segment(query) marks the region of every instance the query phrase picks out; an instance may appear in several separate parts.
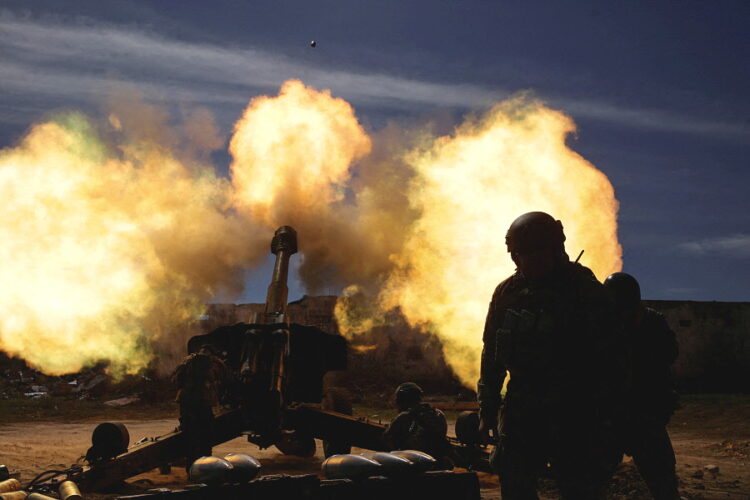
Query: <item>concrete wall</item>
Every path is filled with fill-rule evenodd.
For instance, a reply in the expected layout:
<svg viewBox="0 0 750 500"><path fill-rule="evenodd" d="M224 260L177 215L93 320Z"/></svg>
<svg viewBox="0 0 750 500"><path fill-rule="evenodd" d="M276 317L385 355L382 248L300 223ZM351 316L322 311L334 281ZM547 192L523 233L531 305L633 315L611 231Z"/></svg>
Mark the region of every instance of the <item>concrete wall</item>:
<svg viewBox="0 0 750 500"><path fill-rule="evenodd" d="M678 388L682 392L750 392L750 303L675 301L646 301L647 305L662 313L677 336L680 349L680 353L673 369Z"/></svg>

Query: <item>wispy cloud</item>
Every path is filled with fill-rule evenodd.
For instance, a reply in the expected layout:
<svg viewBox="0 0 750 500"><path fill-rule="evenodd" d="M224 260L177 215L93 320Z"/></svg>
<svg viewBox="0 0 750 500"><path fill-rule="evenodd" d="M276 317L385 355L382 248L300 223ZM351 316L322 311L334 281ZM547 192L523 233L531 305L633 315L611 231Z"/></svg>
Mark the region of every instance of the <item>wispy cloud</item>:
<svg viewBox="0 0 750 500"><path fill-rule="evenodd" d="M687 253L694 255L719 255L727 257L744 258L750 257L750 234L735 234L729 236L699 240L699 241L686 242L679 245L679 249Z"/></svg>
<svg viewBox="0 0 750 500"><path fill-rule="evenodd" d="M690 287L672 287L670 288L664 288L663 293L667 296L671 297L678 296L676 297L689 296L693 296L702 291L700 288Z"/></svg>
<svg viewBox="0 0 750 500"><path fill-rule="evenodd" d="M236 47L176 39L130 26L115 26L86 22L52 22L21 18L5 13L0 16L0 91L7 97L0 121L21 120L25 114L20 109L32 102L52 101L64 106L91 101L108 92L113 82L134 84L151 99L213 105L243 104L252 96L260 92L273 92L285 79L298 78L319 88L327 88L357 105L403 109L423 109L433 107L481 108L510 95L509 90L470 84L450 84L405 78L392 74L362 72L333 67L325 67L278 53L250 47ZM551 104L579 117L595 119L635 128L707 135L731 139L750 137L750 125L697 119L658 110L624 108L601 102L562 97L549 99Z"/></svg>

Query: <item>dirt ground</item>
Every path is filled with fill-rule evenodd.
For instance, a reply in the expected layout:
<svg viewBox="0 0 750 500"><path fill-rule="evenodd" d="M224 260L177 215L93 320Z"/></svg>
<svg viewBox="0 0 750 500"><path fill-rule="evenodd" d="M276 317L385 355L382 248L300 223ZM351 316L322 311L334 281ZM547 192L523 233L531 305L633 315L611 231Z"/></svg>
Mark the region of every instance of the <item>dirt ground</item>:
<svg viewBox="0 0 750 500"><path fill-rule="evenodd" d="M710 395L685 398L682 408L675 414L669 428L677 456L681 495L689 499L750 499L750 396L726 396ZM0 463L6 464L25 483L44 470L67 467L79 460L90 444L90 435L97 423L105 420L122 421L128 426L132 443L143 437L158 436L174 429L177 423L170 410L142 408L112 409L93 418L69 417L55 406L56 411L51 418L46 412L29 412L26 418L3 419L0 425ZM264 474L295 474L318 473L323 459L320 443L314 459L304 459L282 455L275 448L260 450L240 437L215 448L214 454L219 456L232 452L248 453L261 461ZM646 499L650 497L630 459L626 458L614 478L608 499ZM186 483L186 474L182 468L174 467L171 473L164 475L154 471L129 479L129 486L119 494L133 494L155 487L177 487ZM500 499L496 477L480 473L483 499ZM545 482L541 486L543 499L557 498L553 486ZM86 498L112 498L117 495L91 495ZM710 472L706 466L718 466L718 472ZM7 405L8 401L0 401L0 405ZM372 415L375 410L363 410Z"/></svg>

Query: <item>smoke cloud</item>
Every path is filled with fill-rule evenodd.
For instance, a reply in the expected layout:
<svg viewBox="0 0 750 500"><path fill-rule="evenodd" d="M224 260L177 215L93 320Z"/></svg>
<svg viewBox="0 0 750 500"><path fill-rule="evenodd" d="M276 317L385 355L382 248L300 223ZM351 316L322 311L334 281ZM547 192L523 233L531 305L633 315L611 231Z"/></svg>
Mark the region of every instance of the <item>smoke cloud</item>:
<svg viewBox="0 0 750 500"><path fill-rule="evenodd" d="M136 94L124 91L108 105L108 121L100 123L72 112L32 127L18 146L0 151L0 251L4 271L0 275L0 348L51 374L70 373L103 360L109 362L113 373L130 373L147 366L156 352L184 352L184 329L202 313L205 302L220 291L236 293L243 289L243 270L257 264L267 251L266 231L237 216L231 206L231 185L199 160L201 153L217 144L215 129L210 141L196 144L193 158L178 147L195 132L211 128L212 118L202 110L187 114L183 122L171 128L167 111L144 103Z"/></svg>
<svg viewBox="0 0 750 500"><path fill-rule="evenodd" d="M202 304L218 293L240 292L246 270L259 265L277 226L291 225L298 231L301 256L300 276L310 294L331 288L344 291L335 311L341 330L356 344L361 334L404 317L411 326L439 336L444 356L465 385L475 385L486 305L496 284L514 271L504 249L503 234L516 215L533 210L545 210L564 222L569 251L587 250L583 261L601 278L621 267L616 221L617 203L608 178L566 144L576 127L568 116L524 95L499 103L483 115L470 117L449 133L435 134L430 124L407 129L393 124L374 132L365 130L348 102L292 79L282 86L278 95L253 98L234 127L229 143L230 179L219 177L206 158L226 142L206 109L185 109L177 124L165 110L145 103L135 91L119 90L108 102L103 124L75 114L34 126L21 144L0 153L0 194L8 201L0 210L0 256L12 271L0 278L0 347L51 373L71 372L104 357L119 371L133 371L147 365L157 351L167 365L184 347L184 326L202 312Z"/></svg>

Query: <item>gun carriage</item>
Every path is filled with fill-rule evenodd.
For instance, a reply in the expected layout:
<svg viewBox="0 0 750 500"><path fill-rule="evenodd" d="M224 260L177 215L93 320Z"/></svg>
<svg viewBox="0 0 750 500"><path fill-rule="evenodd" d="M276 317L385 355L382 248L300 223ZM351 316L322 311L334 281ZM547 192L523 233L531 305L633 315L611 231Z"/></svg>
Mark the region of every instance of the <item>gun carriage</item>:
<svg viewBox="0 0 750 500"><path fill-rule="evenodd" d="M274 445L284 453L310 457L315 451L315 439L323 440L325 456L348 453L352 446L376 451L387 450L381 438L385 426L346 414L346 405L332 408L322 403L324 394L324 375L329 372L346 369L347 343L342 336L327 333L318 328L290 322L287 316L287 281L290 257L297 252L296 231L287 225L276 230L270 248L276 259L263 313L256 314L251 322L220 327L206 334L192 337L188 343L188 353L194 353L207 345L221 355L233 375L228 407L215 416L210 433L213 447L243 435L251 442L263 448ZM122 424L104 423L96 428L92 437L92 447L87 455L90 464L68 475L85 490L99 490L141 473L179 461L186 456L188 443L185 434L179 430L130 447L127 429ZM489 471L486 452L474 443L462 444L455 438L449 438L458 466Z"/></svg>

